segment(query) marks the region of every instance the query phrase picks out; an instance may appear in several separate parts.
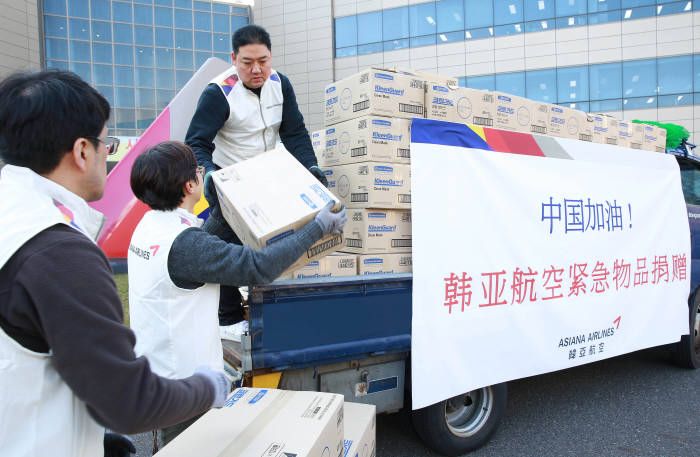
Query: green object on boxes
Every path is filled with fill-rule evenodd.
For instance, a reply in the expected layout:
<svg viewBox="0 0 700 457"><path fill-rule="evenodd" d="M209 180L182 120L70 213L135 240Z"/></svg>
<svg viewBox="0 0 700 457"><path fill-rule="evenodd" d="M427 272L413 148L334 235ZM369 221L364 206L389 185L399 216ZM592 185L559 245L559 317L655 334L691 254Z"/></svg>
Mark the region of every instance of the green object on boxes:
<svg viewBox="0 0 700 457"><path fill-rule="evenodd" d="M631 122L648 124L663 128L667 131L666 146L667 149L675 149L680 145L683 139L689 138L689 133L687 129L680 125L669 123L662 123L651 121L646 121L634 120Z"/></svg>

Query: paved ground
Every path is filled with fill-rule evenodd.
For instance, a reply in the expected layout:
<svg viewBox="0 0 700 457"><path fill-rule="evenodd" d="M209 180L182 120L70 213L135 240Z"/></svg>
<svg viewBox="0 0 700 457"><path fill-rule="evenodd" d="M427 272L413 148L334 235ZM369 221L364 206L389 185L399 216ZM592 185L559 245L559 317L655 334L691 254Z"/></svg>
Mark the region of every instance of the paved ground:
<svg viewBox="0 0 700 457"><path fill-rule="evenodd" d="M562 371L515 381L509 383L509 398L504 418L488 445L468 455L475 457L496 456L500 457L517 456L557 457L572 456L659 456L700 457L700 370L682 370L671 364L667 352L661 349L652 349ZM409 413L401 412L393 415L379 415L377 423L377 457L432 457L438 455L426 449L412 428ZM150 456L151 442L150 434L136 435L139 457Z"/></svg>

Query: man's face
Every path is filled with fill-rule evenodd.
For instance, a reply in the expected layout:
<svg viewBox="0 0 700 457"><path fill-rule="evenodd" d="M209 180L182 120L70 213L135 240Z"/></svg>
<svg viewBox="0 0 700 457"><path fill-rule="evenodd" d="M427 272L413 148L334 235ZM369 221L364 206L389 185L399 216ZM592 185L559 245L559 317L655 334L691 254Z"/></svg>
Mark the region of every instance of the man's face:
<svg viewBox="0 0 700 457"><path fill-rule="evenodd" d="M232 54L232 60L237 70L240 79L246 87L254 89L261 87L270 75L271 71L271 51L263 44L249 44L239 47L237 54Z"/></svg>
<svg viewBox="0 0 700 457"><path fill-rule="evenodd" d="M94 147L92 142L87 143L94 149L94 153L88 155L88 172L86 176L87 196L86 201L95 201L101 199L104 193L106 182L106 175L107 147L102 141L97 141L97 147ZM99 136L105 138L108 134L108 128L104 126Z"/></svg>

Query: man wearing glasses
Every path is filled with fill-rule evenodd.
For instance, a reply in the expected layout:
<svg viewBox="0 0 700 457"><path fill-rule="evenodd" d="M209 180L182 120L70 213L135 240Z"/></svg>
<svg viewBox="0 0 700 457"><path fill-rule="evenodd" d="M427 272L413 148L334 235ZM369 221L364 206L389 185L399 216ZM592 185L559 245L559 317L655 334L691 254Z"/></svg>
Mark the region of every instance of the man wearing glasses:
<svg viewBox="0 0 700 457"><path fill-rule="evenodd" d="M0 387L0 448L3 455L21 456L42 455L93 457L105 455L124 455L134 451L133 445L115 434L105 434L105 427L124 433L137 433L179 422L224 404L229 388L225 374L204 366L185 379L173 380L154 374L145 358L134 355L135 334L123 324L123 311L107 258L95 243L105 218L86 203L102 198L106 182L106 156L116 150L118 140L108 137L105 125L111 110L105 98L73 73L58 71L14 74L0 83L0 155L6 164L0 173Z"/></svg>
<svg viewBox="0 0 700 457"><path fill-rule="evenodd" d="M321 237L332 232L340 233L346 218L344 209L338 213L331 213L332 202L317 214L316 218L300 230L260 251L224 241L200 228L203 221L193 214L194 207L201 197L205 168L198 165L193 152L186 144L174 141L161 143L146 151L135 160L131 172L130 183L135 196L153 209L143 216L133 233L128 254L130 322L137 337L136 352L147 357L154 371L163 376L176 379L190 376L198 366L204 364L223 370L223 358L217 314L220 284L233 287L268 283L273 281ZM194 421L190 420L162 429L163 442L167 444Z"/></svg>
<svg viewBox="0 0 700 457"><path fill-rule="evenodd" d="M212 80L202 93L187 133L185 142L193 149L199 163L206 168L204 195L210 206L210 217L206 223L206 230L216 234L225 240L240 243L223 218L211 177L212 172L274 148L277 142L281 141L287 150L325 186L329 184L318 164L303 117L299 110L293 88L288 78L271 67L271 43L269 34L259 25L249 25L237 29L232 38L232 67ZM237 288L222 288L220 324L226 326L243 319L240 307L241 297Z"/></svg>

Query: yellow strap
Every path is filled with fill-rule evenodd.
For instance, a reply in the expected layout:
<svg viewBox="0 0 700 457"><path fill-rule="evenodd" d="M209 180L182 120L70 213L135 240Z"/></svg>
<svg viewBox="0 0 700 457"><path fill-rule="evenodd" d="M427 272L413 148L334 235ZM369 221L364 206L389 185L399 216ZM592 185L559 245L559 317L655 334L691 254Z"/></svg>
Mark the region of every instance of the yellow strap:
<svg viewBox="0 0 700 457"><path fill-rule="evenodd" d="M271 388L275 389L278 388L281 377L282 372L276 372L272 373L267 374L254 376L252 382L252 388Z"/></svg>

